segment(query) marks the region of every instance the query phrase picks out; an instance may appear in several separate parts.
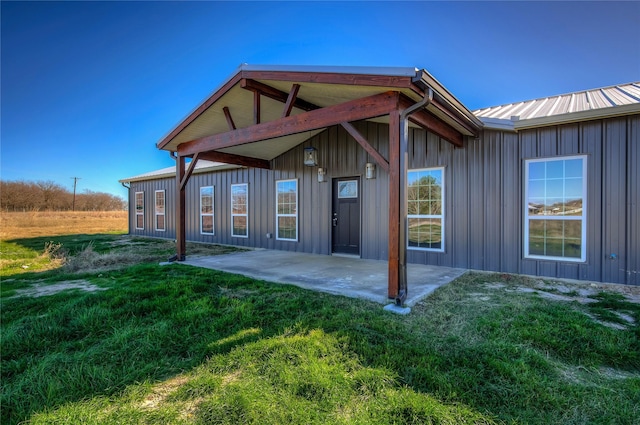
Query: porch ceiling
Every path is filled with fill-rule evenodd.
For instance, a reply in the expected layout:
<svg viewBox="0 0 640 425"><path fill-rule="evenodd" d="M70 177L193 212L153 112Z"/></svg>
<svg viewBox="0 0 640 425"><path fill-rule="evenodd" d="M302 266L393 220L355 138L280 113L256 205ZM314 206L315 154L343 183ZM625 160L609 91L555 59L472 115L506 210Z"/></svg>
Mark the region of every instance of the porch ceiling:
<svg viewBox="0 0 640 425"><path fill-rule="evenodd" d="M244 66L228 80L166 137L158 143L158 148L170 151L177 151L179 145L208 136L230 132L230 128L227 115L231 117L236 129L242 129L255 125L254 100L254 91L243 86L247 81L271 88L288 95L295 83L300 86L296 99L303 101L302 106L294 105L289 115L294 116L307 111L309 105L322 108L390 91L400 92L413 101L422 99L422 90L415 83L416 75L423 76L414 69L405 68L395 69L391 73L385 68L361 69L360 73L320 72L309 72L309 70L259 69ZM220 152L267 160L271 160L324 130L318 129L236 146L219 149ZM282 100L275 100L262 93L260 97L260 123L272 122L282 117L285 105ZM461 133L468 135L472 134L468 127L460 124L459 120L451 119L450 110L459 111L459 105L445 110L442 105L447 106L446 101L430 105L427 110ZM388 123L388 115L371 119L371 121ZM413 122L409 124L418 127ZM472 115L467 109L468 115Z"/></svg>

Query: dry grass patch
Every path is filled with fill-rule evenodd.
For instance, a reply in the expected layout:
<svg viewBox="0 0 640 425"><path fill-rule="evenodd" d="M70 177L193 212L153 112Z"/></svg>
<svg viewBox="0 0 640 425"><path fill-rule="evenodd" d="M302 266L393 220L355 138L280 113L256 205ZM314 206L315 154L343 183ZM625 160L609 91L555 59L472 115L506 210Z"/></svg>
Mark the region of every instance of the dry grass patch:
<svg viewBox="0 0 640 425"><path fill-rule="evenodd" d="M124 233L128 231L128 211L86 212L76 212L66 211L60 212L35 211L31 212L0 212L0 239L5 240L17 238L26 238L75 234Z"/></svg>
<svg viewBox="0 0 640 425"><path fill-rule="evenodd" d="M86 280L73 280L71 281L64 281L53 284L44 282L37 282L26 288L16 290L14 297L18 297L22 296L29 297L39 297L51 295L67 290L78 290L88 292L92 292L105 290L108 288L102 288Z"/></svg>

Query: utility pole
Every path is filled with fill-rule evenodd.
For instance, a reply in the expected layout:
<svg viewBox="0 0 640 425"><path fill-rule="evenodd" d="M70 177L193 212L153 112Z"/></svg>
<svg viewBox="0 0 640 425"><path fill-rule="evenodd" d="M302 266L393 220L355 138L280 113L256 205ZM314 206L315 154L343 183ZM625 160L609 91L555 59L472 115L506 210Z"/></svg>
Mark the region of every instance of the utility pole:
<svg viewBox="0 0 640 425"><path fill-rule="evenodd" d="M73 193L73 198L72 211L75 211L76 191L77 181L78 180L82 178L78 177L70 177L74 180Z"/></svg>

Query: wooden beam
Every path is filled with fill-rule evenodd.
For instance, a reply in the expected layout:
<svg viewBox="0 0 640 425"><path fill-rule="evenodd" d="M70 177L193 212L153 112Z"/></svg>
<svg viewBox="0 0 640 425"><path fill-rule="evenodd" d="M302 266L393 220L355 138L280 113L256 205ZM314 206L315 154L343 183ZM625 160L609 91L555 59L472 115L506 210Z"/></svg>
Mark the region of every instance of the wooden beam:
<svg viewBox="0 0 640 425"><path fill-rule="evenodd" d="M186 199L184 186L182 185L182 181L185 175L185 156L178 156L176 159L176 189L177 193L176 200L176 257L177 261L184 261L186 257L186 224L185 203Z"/></svg>
<svg viewBox="0 0 640 425"><path fill-rule="evenodd" d="M285 103L288 98L288 94L282 91L260 82L249 79L244 79L240 81L241 87L258 93L277 101ZM321 108L316 105L298 98L296 98L293 106L304 111L309 111Z"/></svg>
<svg viewBox="0 0 640 425"><path fill-rule="evenodd" d="M199 158L199 153L196 153L193 157L183 177L180 182L180 190L184 190L188 181L194 170L196 165Z"/></svg>
<svg viewBox="0 0 640 425"><path fill-rule="evenodd" d="M254 98L253 109L254 119L253 123L255 124L259 124L261 120L261 96L260 92L256 91L254 91Z"/></svg>
<svg viewBox="0 0 640 425"><path fill-rule="evenodd" d="M282 116L282 118L290 116L293 106L297 97L298 92L300 88L300 84L293 84L288 96L286 100Z"/></svg>
<svg viewBox="0 0 640 425"><path fill-rule="evenodd" d="M408 119L412 122L427 130L432 132L451 143L457 147L463 147L463 135L459 131L429 112L423 109L424 110L417 111L410 115ZM416 103L407 97L401 96L400 104L401 108L405 109Z"/></svg>
<svg viewBox="0 0 640 425"><path fill-rule="evenodd" d="M237 129L236 128L235 124L231 116L229 108L225 106L224 108L223 106L223 111L230 131L233 130Z"/></svg>
<svg viewBox="0 0 640 425"><path fill-rule="evenodd" d="M210 151L206 152L202 152L198 153L200 159L244 166L255 168L267 169L271 169L270 161L258 158L249 157L216 151Z"/></svg>
<svg viewBox="0 0 640 425"><path fill-rule="evenodd" d="M399 92L386 92L312 111L301 113L296 115L278 119L274 121L255 125L245 128L238 129L224 133L207 136L180 144L178 148L179 155L188 156L199 152L217 150L249 143L310 131L324 128L344 122L356 121L386 115L391 111L397 109L399 100Z"/></svg>
<svg viewBox="0 0 640 425"><path fill-rule="evenodd" d="M156 145L158 149L162 149L185 128L226 93L229 90L241 80L241 75L237 74L226 83L193 112L168 135Z"/></svg>
<svg viewBox="0 0 640 425"><path fill-rule="evenodd" d="M346 122L342 122L341 125L361 146L369 155L371 155L376 162L381 167L387 172L389 172L389 162L367 141L357 130L351 123Z"/></svg>
<svg viewBox="0 0 640 425"><path fill-rule="evenodd" d="M400 211L400 111L392 111L389 116L389 208L388 217L389 221L388 238L388 297L394 299L398 296L399 288L399 278L400 270L399 257L400 241L399 237Z"/></svg>

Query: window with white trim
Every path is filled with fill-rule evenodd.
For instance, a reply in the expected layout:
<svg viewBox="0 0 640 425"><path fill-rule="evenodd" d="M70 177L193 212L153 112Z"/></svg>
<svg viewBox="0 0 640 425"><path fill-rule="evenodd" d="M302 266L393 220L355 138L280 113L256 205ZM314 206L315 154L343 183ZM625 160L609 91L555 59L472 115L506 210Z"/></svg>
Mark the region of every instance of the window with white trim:
<svg viewBox="0 0 640 425"><path fill-rule="evenodd" d="M444 252L444 168L428 168L424 169L409 170L407 174L407 245L408 249Z"/></svg>
<svg viewBox="0 0 640 425"><path fill-rule="evenodd" d="M281 240L297 241L298 223L298 212L297 207L298 202L297 179L287 180L276 181L276 239Z"/></svg>
<svg viewBox="0 0 640 425"><path fill-rule="evenodd" d="M139 230L144 230L144 192L135 192L135 215L136 219L135 224L135 228Z"/></svg>
<svg viewBox="0 0 640 425"><path fill-rule="evenodd" d="M214 235L214 187L212 186L200 187L200 230L201 234Z"/></svg>
<svg viewBox="0 0 640 425"><path fill-rule="evenodd" d="M525 161L524 216L524 257L529 258L582 262L586 261L586 168L587 164L585 155L548 159L533 159Z"/></svg>
<svg viewBox="0 0 640 425"><path fill-rule="evenodd" d="M248 237L248 186L245 182L241 184L231 184L231 214L232 224L231 235L234 237Z"/></svg>
<svg viewBox="0 0 640 425"><path fill-rule="evenodd" d="M155 190L155 231L165 231L165 190Z"/></svg>

